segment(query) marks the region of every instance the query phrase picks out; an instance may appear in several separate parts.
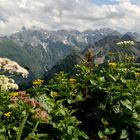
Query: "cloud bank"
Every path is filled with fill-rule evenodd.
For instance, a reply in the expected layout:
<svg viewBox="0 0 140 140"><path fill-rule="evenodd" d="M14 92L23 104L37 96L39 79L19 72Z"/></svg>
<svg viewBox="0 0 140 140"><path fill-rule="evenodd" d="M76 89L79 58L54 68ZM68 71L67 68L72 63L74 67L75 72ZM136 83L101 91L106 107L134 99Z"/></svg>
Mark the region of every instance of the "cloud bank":
<svg viewBox="0 0 140 140"><path fill-rule="evenodd" d="M24 26L28 28L35 26L51 30L55 30L63 28L64 29L69 29L73 28L78 30L95 29L104 27L108 27L119 30L119 31L123 29L129 31L135 31L140 32L140 1L136 0L108 0L109 3L107 4L103 2L99 4L93 0L0 0L0 34L9 34L16 31L20 30Z"/></svg>

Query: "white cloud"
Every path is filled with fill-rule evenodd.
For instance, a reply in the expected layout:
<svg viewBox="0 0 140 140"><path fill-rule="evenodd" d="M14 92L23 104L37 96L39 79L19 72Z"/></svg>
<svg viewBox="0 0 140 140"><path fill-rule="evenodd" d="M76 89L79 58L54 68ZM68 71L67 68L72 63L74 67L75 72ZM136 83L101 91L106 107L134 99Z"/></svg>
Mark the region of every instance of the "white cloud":
<svg viewBox="0 0 140 140"><path fill-rule="evenodd" d="M63 28L70 29L68 28L73 28L81 30L90 29L88 28L92 29L104 27L110 27L115 29L119 29L124 28L127 30L138 31L140 32L140 27L139 29L140 21L140 4L134 4L134 0L132 4L132 0L111 0L109 1L114 1L118 2L114 4L100 5L96 5L90 0L29 0L0 0L0 29L1 33L6 33L8 34L14 32L18 30L23 26L27 27L36 26L48 29L54 29L52 30Z"/></svg>

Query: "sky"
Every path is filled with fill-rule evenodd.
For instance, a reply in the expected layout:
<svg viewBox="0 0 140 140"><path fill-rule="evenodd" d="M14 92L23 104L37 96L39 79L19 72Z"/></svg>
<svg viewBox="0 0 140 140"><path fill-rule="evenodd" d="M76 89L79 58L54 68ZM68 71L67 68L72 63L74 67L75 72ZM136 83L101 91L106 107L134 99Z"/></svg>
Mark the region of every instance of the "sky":
<svg viewBox="0 0 140 140"><path fill-rule="evenodd" d="M120 31L120 32L127 31L137 32L140 33L140 0L0 0L0 34L10 34L19 31L23 26L27 28L34 26L41 28L50 30L67 29L76 29L81 31L89 29L93 29L91 30L107 27Z"/></svg>

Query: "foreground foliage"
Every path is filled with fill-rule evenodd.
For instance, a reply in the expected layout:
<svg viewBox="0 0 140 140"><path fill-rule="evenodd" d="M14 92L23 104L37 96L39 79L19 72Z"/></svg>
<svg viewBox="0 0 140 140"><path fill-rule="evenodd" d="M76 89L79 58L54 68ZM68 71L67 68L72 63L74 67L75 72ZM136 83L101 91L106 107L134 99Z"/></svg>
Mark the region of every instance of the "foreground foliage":
<svg viewBox="0 0 140 140"><path fill-rule="evenodd" d="M103 65L96 65L92 60L93 56L90 49L87 54L87 60L83 64L75 66L76 74L71 77L62 72L56 75L53 79L49 81L47 85L43 85L43 80L39 79L33 82L33 87L25 91L17 91L15 92L10 89L3 90L3 87L0 91L0 139L11 139L40 140L82 140L87 139L94 140L98 139L111 140L127 139L134 140L140 139L140 67L138 63L135 63L135 57L121 54L120 57L121 58L120 62L110 61ZM127 42L123 42L125 47L129 47ZM2 82L1 87L4 86Z"/></svg>

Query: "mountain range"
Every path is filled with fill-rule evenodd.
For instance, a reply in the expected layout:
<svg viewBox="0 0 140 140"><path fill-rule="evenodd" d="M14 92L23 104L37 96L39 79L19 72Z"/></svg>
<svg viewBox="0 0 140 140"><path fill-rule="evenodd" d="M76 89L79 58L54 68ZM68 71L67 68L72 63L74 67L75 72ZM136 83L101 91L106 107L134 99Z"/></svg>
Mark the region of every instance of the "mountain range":
<svg viewBox="0 0 140 140"><path fill-rule="evenodd" d="M88 48L93 48L95 63L101 64L105 62L108 58L109 52L119 52L124 51L119 48L115 43L126 40L133 40L137 44L125 52L130 53L134 56L140 61L140 34L135 32L128 32L124 34L119 33L119 32L109 28L104 28L97 30L87 30L82 32L73 29L69 30L61 30L53 31L42 29L35 27L28 29L24 27L20 31L15 33L8 36L0 36L0 57L6 57L18 62L22 66L29 70L30 74L28 79L22 79L18 78L18 82L24 84L30 83L33 80L44 76L44 75L51 78L53 74L63 70L67 72L76 64L81 62L84 58L84 56Z"/></svg>

